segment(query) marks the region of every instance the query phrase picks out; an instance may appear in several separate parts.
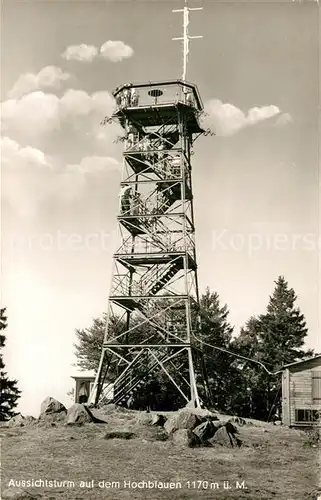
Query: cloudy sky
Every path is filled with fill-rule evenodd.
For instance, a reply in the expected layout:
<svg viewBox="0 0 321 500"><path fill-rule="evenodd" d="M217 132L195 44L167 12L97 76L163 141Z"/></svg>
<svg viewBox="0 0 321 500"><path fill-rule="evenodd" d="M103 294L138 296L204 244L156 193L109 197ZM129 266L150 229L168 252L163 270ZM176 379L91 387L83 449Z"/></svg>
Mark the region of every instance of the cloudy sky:
<svg viewBox="0 0 321 500"><path fill-rule="evenodd" d="M2 138L2 301L8 312L7 344L5 362L10 375L18 379L23 393L20 406L21 412L37 414L42 400L49 394L67 403L66 392L72 387L74 329L87 326L106 309L110 278L112 252L117 247L116 218L122 148L115 141L120 131L116 125L100 126L100 120L113 111L112 90L121 83L173 79L181 77L181 46L170 39L181 34L181 15L171 11L184 5L182 0L78 2L6 0L3 4L1 94ZM190 6L202 6L204 10L191 15L191 33L205 37L192 43L187 78L198 85L207 112L206 123L217 135L200 138L196 145L193 165L199 273L201 293L207 285L230 307L230 320L236 331L251 315L264 312L276 278L283 274L298 295L298 304L306 316L309 328L307 345L320 350L319 242L318 105L318 4L314 2L283 2L190 0Z"/></svg>

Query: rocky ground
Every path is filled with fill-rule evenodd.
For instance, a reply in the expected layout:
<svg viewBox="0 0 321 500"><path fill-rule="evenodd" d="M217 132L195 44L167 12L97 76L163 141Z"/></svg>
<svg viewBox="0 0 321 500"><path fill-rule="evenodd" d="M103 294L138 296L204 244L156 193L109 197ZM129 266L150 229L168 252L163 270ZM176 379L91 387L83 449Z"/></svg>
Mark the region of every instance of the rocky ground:
<svg viewBox="0 0 321 500"><path fill-rule="evenodd" d="M209 411L187 408L171 413L145 413L108 405L96 410L77 404L67 410L62 404L49 397L42 404L39 418L18 416L0 426L0 435L2 439L2 500L65 499L127 499L139 500L146 497L155 500L201 498L223 500L227 499L270 500L316 500L321 491L319 479L320 451L316 435L310 437L304 432L253 420L224 416Z"/></svg>

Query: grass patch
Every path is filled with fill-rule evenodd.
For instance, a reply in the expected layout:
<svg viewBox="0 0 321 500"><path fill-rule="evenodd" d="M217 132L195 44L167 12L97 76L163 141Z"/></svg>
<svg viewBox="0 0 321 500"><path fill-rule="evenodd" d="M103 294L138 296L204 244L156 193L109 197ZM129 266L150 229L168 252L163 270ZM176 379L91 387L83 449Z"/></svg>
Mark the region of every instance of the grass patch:
<svg viewBox="0 0 321 500"><path fill-rule="evenodd" d="M318 450L304 445L307 437L295 431L267 424L263 426L247 425L240 428L240 435L246 446L239 449L219 447L190 449L175 445L171 440L157 440L157 433L146 426L135 427L135 419L121 419L114 417L106 424L86 424L81 427L60 426L51 428L0 428L2 436L2 490L6 489L10 479L19 480L42 479L73 482L75 486L70 488L27 488L32 492L41 494L47 499L75 500L122 499L140 500L145 497L154 500L180 499L243 500L301 500L308 499L311 492L318 487ZM142 481L178 483L174 489L141 489L125 487L129 482L136 483ZM116 433L121 430L136 433L131 439L103 439L107 433ZM110 487L99 487L102 481L112 483ZM229 481L230 489L224 489L224 481ZM236 488L244 482L246 489ZM80 487L81 482L87 482L87 486Z"/></svg>

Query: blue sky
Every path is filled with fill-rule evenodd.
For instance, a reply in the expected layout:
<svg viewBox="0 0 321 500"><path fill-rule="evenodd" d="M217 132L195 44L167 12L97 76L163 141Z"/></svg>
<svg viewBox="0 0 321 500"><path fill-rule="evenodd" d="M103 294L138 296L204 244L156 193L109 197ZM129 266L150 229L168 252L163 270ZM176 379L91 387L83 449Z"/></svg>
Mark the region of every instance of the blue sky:
<svg viewBox="0 0 321 500"><path fill-rule="evenodd" d="M113 251L117 247L116 216L120 177L121 145L113 143L119 131L116 126L100 127L101 118L112 110L111 91L121 83L180 78L182 65L180 44L170 39L181 34L181 15L170 12L184 4L180 1L54 2L8 2L3 3L2 111L2 253L3 303L7 308L9 322L5 360L10 375L17 378L23 393L20 406L22 412L37 414L42 400L49 394L67 403L66 393L72 385L74 329L87 326L106 309ZM202 292L208 284L230 308L230 318L236 333L251 315L264 312L276 279L282 273L297 293L299 306L306 317L309 327L308 346L320 350L319 330L320 296L319 250L318 93L318 4L314 2L223 2L190 0L190 6L202 6L204 10L191 15L190 32L205 38L192 42L187 77L198 86L208 114L206 121L218 135L200 138L196 144L193 165L196 226L200 288Z"/></svg>

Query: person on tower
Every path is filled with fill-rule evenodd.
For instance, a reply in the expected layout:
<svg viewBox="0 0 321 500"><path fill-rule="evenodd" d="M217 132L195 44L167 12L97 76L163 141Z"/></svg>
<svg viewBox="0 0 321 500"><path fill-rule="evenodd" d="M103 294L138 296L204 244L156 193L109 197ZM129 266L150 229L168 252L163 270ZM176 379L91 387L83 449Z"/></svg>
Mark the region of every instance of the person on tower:
<svg viewBox="0 0 321 500"><path fill-rule="evenodd" d="M141 198L141 194L137 192L135 192L133 197L132 200L132 208L131 213L134 215L138 215L142 213L142 211L143 203Z"/></svg>
<svg viewBox="0 0 321 500"><path fill-rule="evenodd" d="M131 106L134 107L138 106L139 100L139 94L136 88L131 88L130 92L130 96Z"/></svg>
<svg viewBox="0 0 321 500"><path fill-rule="evenodd" d="M164 156L164 153L165 145L163 141L162 140L157 148L157 157L158 161L159 161L163 160Z"/></svg>
<svg viewBox="0 0 321 500"><path fill-rule="evenodd" d="M151 143L150 140L148 136L145 136L142 141L142 149L144 153L144 156L147 160L150 156Z"/></svg>
<svg viewBox="0 0 321 500"><path fill-rule="evenodd" d="M172 165L173 173L174 177L179 177L180 175L180 170L181 162L180 155L177 154L172 160Z"/></svg>
<svg viewBox="0 0 321 500"><path fill-rule="evenodd" d="M126 88L125 88L123 92L122 93L122 107L130 107L131 101L131 97L130 90Z"/></svg>
<svg viewBox="0 0 321 500"><path fill-rule="evenodd" d="M127 143L127 149L132 149L135 144L137 135L136 130L134 126L130 124L128 128Z"/></svg>
<svg viewBox="0 0 321 500"><path fill-rule="evenodd" d="M129 215L130 213L132 194L132 188L127 184L126 184L121 188L120 195L120 213Z"/></svg>

